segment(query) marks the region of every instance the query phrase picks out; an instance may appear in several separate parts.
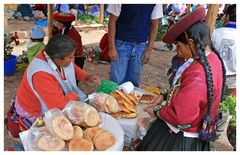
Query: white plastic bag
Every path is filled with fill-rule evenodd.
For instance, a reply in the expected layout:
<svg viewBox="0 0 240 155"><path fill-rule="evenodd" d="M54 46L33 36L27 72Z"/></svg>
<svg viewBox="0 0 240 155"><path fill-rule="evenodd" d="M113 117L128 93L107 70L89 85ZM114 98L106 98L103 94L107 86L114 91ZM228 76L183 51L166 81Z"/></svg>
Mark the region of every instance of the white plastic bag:
<svg viewBox="0 0 240 155"><path fill-rule="evenodd" d="M93 105L98 111L102 111L108 113L116 113L121 111L121 110L118 104L116 99L112 96L108 94L102 93L96 93L89 95L89 99L92 106Z"/></svg>
<svg viewBox="0 0 240 155"><path fill-rule="evenodd" d="M37 141L41 136L43 134L47 132L48 130L45 126L41 127L37 127L33 126L29 129L29 133L27 137L27 140L26 145L28 146L24 146L30 150L34 150L38 151L41 150L37 148Z"/></svg>
<svg viewBox="0 0 240 155"><path fill-rule="evenodd" d="M97 125L101 123L101 119L99 114L95 108L83 102L77 101L70 101L65 107L63 110L64 115L69 119L72 124L83 126L85 127L86 126L92 127Z"/></svg>
<svg viewBox="0 0 240 155"><path fill-rule="evenodd" d="M43 119L46 126L52 135L57 136L64 140L69 140L73 138L74 134L74 130L72 125L70 121L65 117L60 109L54 108L44 113L44 115Z"/></svg>

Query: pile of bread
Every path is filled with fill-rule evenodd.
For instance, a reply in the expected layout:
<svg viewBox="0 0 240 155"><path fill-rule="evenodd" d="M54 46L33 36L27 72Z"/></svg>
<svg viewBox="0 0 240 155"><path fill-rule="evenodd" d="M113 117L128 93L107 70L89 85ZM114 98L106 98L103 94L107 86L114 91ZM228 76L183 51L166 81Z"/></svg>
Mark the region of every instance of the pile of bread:
<svg viewBox="0 0 240 155"><path fill-rule="evenodd" d="M133 93L127 94L125 93L121 90L116 90L109 95L107 94L100 94L95 97L96 102L97 102L104 106L103 107L104 111L108 113L112 116L117 119L124 118L134 118L138 116L138 114L135 106L138 104L139 100L137 96Z"/></svg>
<svg viewBox="0 0 240 155"><path fill-rule="evenodd" d="M73 116L78 116L82 115L86 118L80 119L71 123L70 119L63 113L58 109L53 109L48 111L45 115L43 119L44 123L44 127L39 127L39 123L35 122L38 126L37 128L42 130L38 130L38 134L31 134L35 135L36 148L37 150L48 151L58 151L62 150L77 151L93 151L94 149L98 151L103 151L109 148L115 144L116 139L112 133L105 130L101 128L99 124L99 120L91 120L94 119L100 119L100 116L95 114L94 110L87 110L84 116L85 110L79 108L81 106L76 106L75 110L71 109L75 112ZM36 126L34 124L32 129L36 130ZM86 117L87 114L94 115ZM80 125L73 124L75 123L80 124Z"/></svg>

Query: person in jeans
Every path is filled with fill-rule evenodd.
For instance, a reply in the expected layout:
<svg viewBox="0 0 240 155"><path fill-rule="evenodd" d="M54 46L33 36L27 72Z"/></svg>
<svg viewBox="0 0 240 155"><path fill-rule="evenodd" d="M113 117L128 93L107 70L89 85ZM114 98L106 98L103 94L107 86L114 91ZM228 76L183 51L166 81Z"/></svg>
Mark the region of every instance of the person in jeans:
<svg viewBox="0 0 240 155"><path fill-rule="evenodd" d="M134 85L138 87L140 82L140 75L143 68L143 65L149 62L154 42L156 38L158 27L158 19L163 16L162 5L160 4L110 4L107 10L110 14L109 25L109 55L111 59L110 80L115 82L121 84L127 81L131 81Z"/></svg>

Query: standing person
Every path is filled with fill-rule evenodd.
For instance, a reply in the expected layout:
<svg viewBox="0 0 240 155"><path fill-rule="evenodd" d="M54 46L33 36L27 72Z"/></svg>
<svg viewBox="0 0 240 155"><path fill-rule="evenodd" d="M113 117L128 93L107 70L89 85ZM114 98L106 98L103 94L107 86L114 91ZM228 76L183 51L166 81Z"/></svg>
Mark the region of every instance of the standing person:
<svg viewBox="0 0 240 155"><path fill-rule="evenodd" d="M121 84L127 81L131 81L134 85L138 87L140 82L140 77L143 65L149 62L154 42L156 38L158 27L158 19L163 16L162 5L160 4L110 4L107 10L110 14L109 25L109 55L111 59L110 80L111 80L119 84Z"/></svg>
<svg viewBox="0 0 240 155"><path fill-rule="evenodd" d="M54 12L59 12L66 13L70 13L70 8L69 4L56 4L54 7Z"/></svg>
<svg viewBox="0 0 240 155"><path fill-rule="evenodd" d="M33 11L30 5L28 4L20 4L17 8L17 12L20 12L21 13L21 17L25 20L29 21L29 20L33 19Z"/></svg>
<svg viewBox="0 0 240 155"><path fill-rule="evenodd" d="M192 59L188 59L189 63L185 68L182 73L176 81L168 94L166 105L160 103L156 105L151 105L144 109L151 117L157 117L156 121L151 126L137 149L147 151L159 150L164 151L193 151L210 150L210 141L217 138L216 134L217 118L220 104L224 88L225 78L225 70L223 62L220 55L212 46L209 29L202 21L205 17L205 9L201 7L180 19L173 27L171 27L162 40L167 43L176 43L178 51L190 51Z"/></svg>
<svg viewBox="0 0 240 155"><path fill-rule="evenodd" d="M45 45L43 41L44 41L45 33L43 29L41 28L43 27L37 26L33 26L31 29L31 37L29 43L28 41L27 50L27 55L29 63L33 60L33 59L38 53L40 51L45 47Z"/></svg>
<svg viewBox="0 0 240 155"><path fill-rule="evenodd" d="M83 50L81 36L79 33L72 24L72 23L75 19L75 17L73 14L69 13L62 13L58 12L53 14L53 20L55 20L55 23L53 27L52 34L53 36L60 33L61 34L65 34L72 38L75 42L76 46L75 57L74 62L75 60L76 65L80 67L81 68L83 68L84 64L85 58L83 54Z"/></svg>
<svg viewBox="0 0 240 155"><path fill-rule="evenodd" d="M45 20L47 17L47 5L45 4L35 4L32 8L34 11L34 18L37 20Z"/></svg>
<svg viewBox="0 0 240 155"><path fill-rule="evenodd" d="M5 119L5 123L12 136L15 138L19 138L19 132L29 129L37 117L41 117L48 109L56 108L63 109L69 101L83 101L87 96L79 89L75 83L76 79L83 81L85 83L99 83L100 79L94 75L90 75L85 71L81 69L73 63L74 57L74 53L76 49L75 43L69 36L65 35L56 35L50 39L44 50L41 51L33 60L28 67L25 72L22 80L17 90L16 97L9 110L7 114L7 118Z"/></svg>
<svg viewBox="0 0 240 155"><path fill-rule="evenodd" d="M99 46L101 50L100 56L100 60L110 62L109 53L108 55L109 51L109 44L108 33L105 33L101 39L99 45Z"/></svg>
<svg viewBox="0 0 240 155"><path fill-rule="evenodd" d="M227 89L225 93L226 97L232 93L232 92L236 87L236 40L237 36L236 23L236 4L229 6L227 10L226 11L224 21L224 27L215 29L212 35L212 41L216 48L219 52L224 62L224 63L226 70L226 83Z"/></svg>

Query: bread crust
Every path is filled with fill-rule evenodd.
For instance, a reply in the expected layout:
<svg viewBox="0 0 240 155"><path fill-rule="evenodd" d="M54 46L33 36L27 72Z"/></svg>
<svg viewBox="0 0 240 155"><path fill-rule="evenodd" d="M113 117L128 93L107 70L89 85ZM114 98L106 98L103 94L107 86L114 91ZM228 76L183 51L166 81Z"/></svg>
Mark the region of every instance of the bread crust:
<svg viewBox="0 0 240 155"><path fill-rule="evenodd" d="M63 116L56 116L52 121L52 128L54 133L59 137L64 140L69 140L73 138L74 134L74 130L72 125L68 119Z"/></svg>
<svg viewBox="0 0 240 155"><path fill-rule="evenodd" d="M43 135L39 138L37 142L37 146L40 150L45 151L59 151L63 149L65 145L65 143L61 138L53 136L49 134L47 135Z"/></svg>

